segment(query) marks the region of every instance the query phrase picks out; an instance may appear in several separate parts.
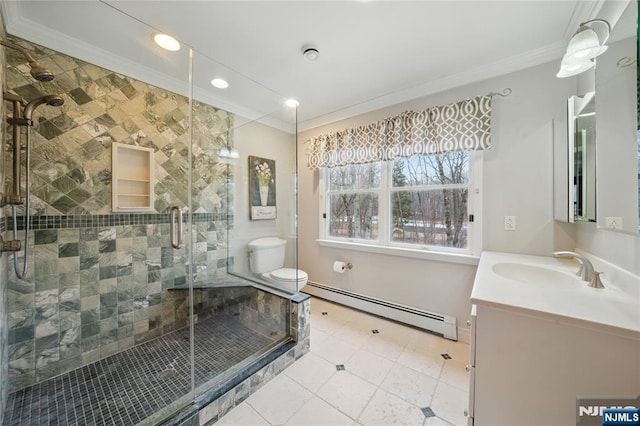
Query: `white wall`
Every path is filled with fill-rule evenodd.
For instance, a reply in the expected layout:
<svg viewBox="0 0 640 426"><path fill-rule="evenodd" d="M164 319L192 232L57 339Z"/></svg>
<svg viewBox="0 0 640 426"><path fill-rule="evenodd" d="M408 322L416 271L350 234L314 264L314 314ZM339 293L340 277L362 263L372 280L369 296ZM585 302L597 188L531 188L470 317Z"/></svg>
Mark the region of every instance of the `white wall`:
<svg viewBox="0 0 640 426"><path fill-rule="evenodd" d="M232 163L235 186L234 191L234 225L231 238L230 255L234 256L234 271L248 273L249 269L247 253L247 243L253 239L270 236L279 236L287 239L287 266L291 267L295 266L295 235L293 227L295 210L294 201L295 154L295 135L284 132L258 122L250 122L234 129L233 140L235 149L239 151L241 157ZM248 187L248 155L275 160L276 168L276 194L277 216L276 220L250 220L249 196Z"/></svg>
<svg viewBox="0 0 640 426"><path fill-rule="evenodd" d="M494 97L492 121L492 148L484 153L483 212L474 212L483 222L484 250L501 251L540 255L548 255L555 250L573 249L575 245L575 227L553 220L553 138L565 138L566 99L575 92L575 80L555 78L559 64L554 62L390 107L303 132L299 136L299 263L312 281L423 309L456 316L460 325L467 320L470 308L469 299L476 266L406 258L323 247L317 244L319 214L318 173L306 169L305 141L319 134L373 122L409 109L422 109L509 88L514 92L507 98ZM352 261L354 269L342 275L334 273L330 267L335 259ZM503 231L505 214L517 217L517 231Z"/></svg>
<svg viewBox="0 0 640 426"><path fill-rule="evenodd" d="M578 223L577 226L577 236L576 247L586 252L594 255L636 275L640 276L640 235L625 233L604 229L598 229L594 223Z"/></svg>

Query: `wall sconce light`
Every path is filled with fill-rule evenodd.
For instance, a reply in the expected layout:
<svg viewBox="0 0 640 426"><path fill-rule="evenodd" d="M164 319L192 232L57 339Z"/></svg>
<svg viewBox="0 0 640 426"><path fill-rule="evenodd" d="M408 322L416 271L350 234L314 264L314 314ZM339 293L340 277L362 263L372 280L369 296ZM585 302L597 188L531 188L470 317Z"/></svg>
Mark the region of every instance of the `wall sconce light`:
<svg viewBox="0 0 640 426"><path fill-rule="evenodd" d="M611 30L611 26L606 20L600 19L594 19L582 23L569 42L566 52L562 60L560 69L556 77L562 78L573 76L581 73L591 68L595 65L595 58L606 51L608 47L605 44L609 37ZM596 22L606 26L606 32L601 38L596 32L593 27Z"/></svg>

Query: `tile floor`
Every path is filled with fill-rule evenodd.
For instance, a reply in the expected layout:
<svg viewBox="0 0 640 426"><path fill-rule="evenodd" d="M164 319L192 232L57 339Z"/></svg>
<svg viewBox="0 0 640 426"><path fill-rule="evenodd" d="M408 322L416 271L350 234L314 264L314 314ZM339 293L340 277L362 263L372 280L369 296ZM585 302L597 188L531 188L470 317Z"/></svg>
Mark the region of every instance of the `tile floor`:
<svg viewBox="0 0 640 426"><path fill-rule="evenodd" d="M217 425L306 425L467 425L463 413L468 403L468 376L465 370L469 349L467 344L448 340L428 333L319 299L313 298L311 302L311 351L218 421ZM448 354L452 359L446 359L441 354Z"/></svg>
<svg viewBox="0 0 640 426"><path fill-rule="evenodd" d="M87 365L13 393L9 394L3 424L14 426L39 425L133 425L158 412L172 402L189 393L191 386L189 328L177 330ZM196 385L200 385L226 371L232 366L260 350L274 341L248 328L231 315L219 314L196 323L195 330Z"/></svg>

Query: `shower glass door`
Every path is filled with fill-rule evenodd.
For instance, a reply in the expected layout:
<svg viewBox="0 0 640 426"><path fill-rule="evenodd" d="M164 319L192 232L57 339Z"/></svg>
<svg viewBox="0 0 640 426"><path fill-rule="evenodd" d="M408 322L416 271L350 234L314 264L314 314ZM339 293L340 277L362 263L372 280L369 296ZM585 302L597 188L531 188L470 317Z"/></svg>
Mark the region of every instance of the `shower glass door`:
<svg viewBox="0 0 640 426"><path fill-rule="evenodd" d="M295 227L292 220L294 211L292 184L295 174L295 109L286 108L282 97L194 50L192 72L192 124L191 191L194 317L194 382L197 396L223 382L227 383L252 364L290 339L289 294L264 286L257 286L250 273L247 255L247 243L253 239L276 235L295 239ZM250 160L256 157L267 158L272 166L271 192L265 201L266 206L273 214L260 220L252 219L250 206L252 194ZM229 87L216 89L211 82L213 78L224 79ZM295 249L295 243L291 243L289 256ZM235 274L239 267L245 274Z"/></svg>
<svg viewBox="0 0 640 426"><path fill-rule="evenodd" d="M30 101L48 94L61 94L64 106L41 106L34 112L32 134L30 235L27 276L22 280L9 270L7 288L8 328L2 350L6 350L8 377L2 377L2 392L8 392L5 420L11 423L45 422L49 418L65 424L158 424L192 404L197 396L240 373L251 363L259 361L290 340L290 292L264 282L250 271L246 245L255 238L277 236L287 240L285 266L296 268L295 178L296 152L295 110L285 107L283 98L186 46L172 53L152 44L152 34L160 31L135 19L136 2L79 2L77 7L96 8L91 28L91 49L62 53L34 41L11 38L53 69L56 78L50 82L33 81L23 57L7 49L7 90ZM56 2L20 2L24 12L34 8L83 35L87 22L79 23L56 8ZM263 159L272 174L263 201L250 160ZM222 92L209 84L214 76L228 79L229 87ZM113 52L102 40L123 48ZM125 14L113 6L133 8ZM5 147L12 133L4 131ZM104 67L104 57L116 58ZM113 22L121 23L114 33Z"/></svg>
<svg viewBox="0 0 640 426"><path fill-rule="evenodd" d="M151 36L157 30L124 15L102 2L80 3L78 7L98 7L91 29L94 40L110 40L128 48L110 52L96 41L93 50L117 58L110 67L98 66L87 56L84 60L20 38L10 38L54 70L53 82L36 82L30 75L23 56L7 50L7 90L28 100L51 94L60 94L65 102L59 108L43 105L33 112L31 175L31 232L25 244L30 246L26 279L20 279L9 269L7 299L8 332L2 344L8 355L8 377L1 377L8 393L5 418L8 423L47 423L55 419L58 424L131 424L159 422L192 402L194 395L191 327L193 295L191 290L192 252L190 225L191 150L189 81L190 49L168 52L152 44ZM54 22L69 22L69 17L60 14L55 2L26 3L23 8L44 8ZM183 210L183 244L177 243L178 214L170 214L174 206ZM4 131L5 146L11 146L11 132ZM113 31L113 22L120 22L119 31Z"/></svg>

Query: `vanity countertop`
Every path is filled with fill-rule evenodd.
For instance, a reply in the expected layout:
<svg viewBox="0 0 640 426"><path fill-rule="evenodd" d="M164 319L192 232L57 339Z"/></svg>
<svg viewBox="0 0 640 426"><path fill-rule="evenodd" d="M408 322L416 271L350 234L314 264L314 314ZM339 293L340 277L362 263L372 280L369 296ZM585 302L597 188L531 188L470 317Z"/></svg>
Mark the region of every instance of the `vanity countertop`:
<svg viewBox="0 0 640 426"><path fill-rule="evenodd" d="M605 289L591 288L575 274L579 264L576 260L498 252L483 252L479 262L471 296L471 303L503 309L598 330L609 333L621 335L640 340L640 282L634 277L622 285L617 285L608 281L606 275L601 276Z"/></svg>

